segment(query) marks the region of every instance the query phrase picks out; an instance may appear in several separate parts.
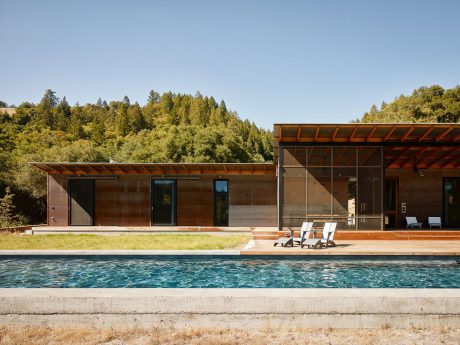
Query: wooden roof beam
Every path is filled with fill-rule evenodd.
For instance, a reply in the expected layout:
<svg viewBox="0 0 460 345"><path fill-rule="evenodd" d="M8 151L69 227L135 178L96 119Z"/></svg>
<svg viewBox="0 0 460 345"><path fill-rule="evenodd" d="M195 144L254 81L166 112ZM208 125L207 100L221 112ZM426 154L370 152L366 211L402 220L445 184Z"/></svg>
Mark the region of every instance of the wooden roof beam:
<svg viewBox="0 0 460 345"><path fill-rule="evenodd" d="M319 125L316 130L315 136L314 139L315 142L318 140L320 129Z"/></svg>
<svg viewBox="0 0 460 345"><path fill-rule="evenodd" d="M366 141L370 141L370 140L374 134L377 129L377 128L375 125L369 134L366 139Z"/></svg>
<svg viewBox="0 0 460 345"><path fill-rule="evenodd" d="M435 126L431 126L418 140L420 142L422 141L433 131L434 127Z"/></svg>
<svg viewBox="0 0 460 345"><path fill-rule="evenodd" d="M440 162L444 159L448 157L451 153L457 150L457 148L455 147L453 147L449 149L445 153L438 157L436 157L436 159L430 163L429 168L433 167L435 165Z"/></svg>
<svg viewBox="0 0 460 345"><path fill-rule="evenodd" d="M412 160L414 160L414 164L415 163L419 163L415 161L416 160L418 155L423 152L427 150L428 148L429 147L424 147L420 149L419 147L411 147L416 151L418 151L414 157L409 157L402 163L400 165L401 168L405 166L407 164Z"/></svg>
<svg viewBox="0 0 460 345"><path fill-rule="evenodd" d="M449 133L453 130L453 127L451 127L449 128L442 133L436 137L435 141L438 142L441 140Z"/></svg>
<svg viewBox="0 0 460 345"><path fill-rule="evenodd" d="M451 160L449 162L445 162L445 163L442 167L442 168L449 167L447 166L452 165L454 167L456 166L456 162L460 157L460 152L457 153L457 154L453 156Z"/></svg>
<svg viewBox="0 0 460 345"><path fill-rule="evenodd" d="M331 139L332 142L335 142L337 134L338 134L339 128L340 127L336 127L336 128Z"/></svg>
<svg viewBox="0 0 460 345"><path fill-rule="evenodd" d="M403 143L414 130L416 128L412 126L412 127L407 130L405 134L401 137L401 143L402 141Z"/></svg>
<svg viewBox="0 0 460 345"><path fill-rule="evenodd" d="M393 165L394 164L402 157L407 153L410 151L411 147L409 147L404 150L403 151L403 152L392 159L388 165L389 166Z"/></svg>
<svg viewBox="0 0 460 345"><path fill-rule="evenodd" d="M356 133L359 127L357 126L356 125L351 135L348 140L350 142L353 140L354 136Z"/></svg>
<svg viewBox="0 0 460 345"><path fill-rule="evenodd" d="M297 130L296 141L299 141L301 130L302 127L299 126Z"/></svg>
<svg viewBox="0 0 460 345"><path fill-rule="evenodd" d="M384 141L388 140L396 129L398 127L394 126L393 126L388 133L384 136L383 141Z"/></svg>

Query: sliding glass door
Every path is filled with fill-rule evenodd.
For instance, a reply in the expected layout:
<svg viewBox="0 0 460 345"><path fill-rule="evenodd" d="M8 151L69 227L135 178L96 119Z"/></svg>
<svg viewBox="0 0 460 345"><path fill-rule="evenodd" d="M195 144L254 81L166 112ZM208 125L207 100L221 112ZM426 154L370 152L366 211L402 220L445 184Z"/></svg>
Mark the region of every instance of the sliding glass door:
<svg viewBox="0 0 460 345"><path fill-rule="evenodd" d="M156 179L152 181L152 225L176 225L176 180Z"/></svg>

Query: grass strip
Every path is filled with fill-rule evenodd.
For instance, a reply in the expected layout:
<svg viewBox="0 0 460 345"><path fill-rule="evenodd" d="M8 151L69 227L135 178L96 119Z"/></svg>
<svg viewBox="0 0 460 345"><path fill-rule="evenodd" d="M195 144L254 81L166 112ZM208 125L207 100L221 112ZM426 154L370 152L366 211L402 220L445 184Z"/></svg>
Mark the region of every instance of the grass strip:
<svg viewBox="0 0 460 345"><path fill-rule="evenodd" d="M143 235L114 235L70 234L38 235L34 236L11 234L4 234L0 236L0 250L36 250L40 249L45 250L49 249L76 250L200 250L233 249L241 246L250 240L250 235L233 235L229 236L221 235L199 234L165 234Z"/></svg>

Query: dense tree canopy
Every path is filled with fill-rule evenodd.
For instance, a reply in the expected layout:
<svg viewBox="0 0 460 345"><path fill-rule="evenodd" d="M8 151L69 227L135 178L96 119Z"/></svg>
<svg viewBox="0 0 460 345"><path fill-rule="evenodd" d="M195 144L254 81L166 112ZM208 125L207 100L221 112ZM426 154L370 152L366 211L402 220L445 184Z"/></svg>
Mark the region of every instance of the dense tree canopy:
<svg viewBox="0 0 460 345"><path fill-rule="evenodd" d="M25 102L17 106L15 115L0 114L0 197L4 197L7 186L14 193L17 210L26 214L32 222L44 221L46 189L46 180L44 175L28 164L32 161L91 162L107 162L111 160L119 162L264 162L273 160L273 143L272 132L258 127L247 120L241 120L236 112L228 110L224 101L217 102L213 97L202 96L199 92L195 96L168 92L161 95L153 89L149 94L146 106L134 105L126 95L123 100L106 102L99 98L95 104L69 106L65 96L60 100L54 91L47 89L40 102L36 104Z"/></svg>
<svg viewBox="0 0 460 345"><path fill-rule="evenodd" d="M440 86L435 85L430 87L421 87L417 89L409 96L401 95L392 102L388 104L383 102L379 110L378 106L373 105L369 111L365 113L359 122L370 123L393 123L397 122L422 123L447 123L445 122L458 123L460 120L460 86L450 89L445 90Z"/></svg>

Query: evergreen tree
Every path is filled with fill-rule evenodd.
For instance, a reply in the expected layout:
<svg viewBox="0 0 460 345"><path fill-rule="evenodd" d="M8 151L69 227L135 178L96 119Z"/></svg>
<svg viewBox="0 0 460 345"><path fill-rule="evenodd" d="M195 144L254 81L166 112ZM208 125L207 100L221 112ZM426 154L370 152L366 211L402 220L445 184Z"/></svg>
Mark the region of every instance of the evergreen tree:
<svg viewBox="0 0 460 345"><path fill-rule="evenodd" d="M128 111L128 115L130 122L130 128L132 128L136 133L145 128L146 127L146 123L140 107L138 103L136 102L134 106L130 107Z"/></svg>
<svg viewBox="0 0 460 345"><path fill-rule="evenodd" d="M153 90L151 90L149 94L148 100L148 104L149 103L157 104L160 103L161 99L161 97L159 93Z"/></svg>
<svg viewBox="0 0 460 345"><path fill-rule="evenodd" d="M59 101L58 97L54 94L56 93L50 89L47 89L39 104L39 112L42 120L44 124L52 128L54 127L54 117L53 110L57 105Z"/></svg>
<svg viewBox="0 0 460 345"><path fill-rule="evenodd" d="M57 106L55 110L54 121L55 128L60 130L65 131L69 128L68 127L70 121L71 113L71 109L67 101L65 96L64 96Z"/></svg>
<svg viewBox="0 0 460 345"><path fill-rule="evenodd" d="M120 108L117 113L116 118L117 135L124 137L130 132L130 120L128 114L128 104L125 102L121 104Z"/></svg>

